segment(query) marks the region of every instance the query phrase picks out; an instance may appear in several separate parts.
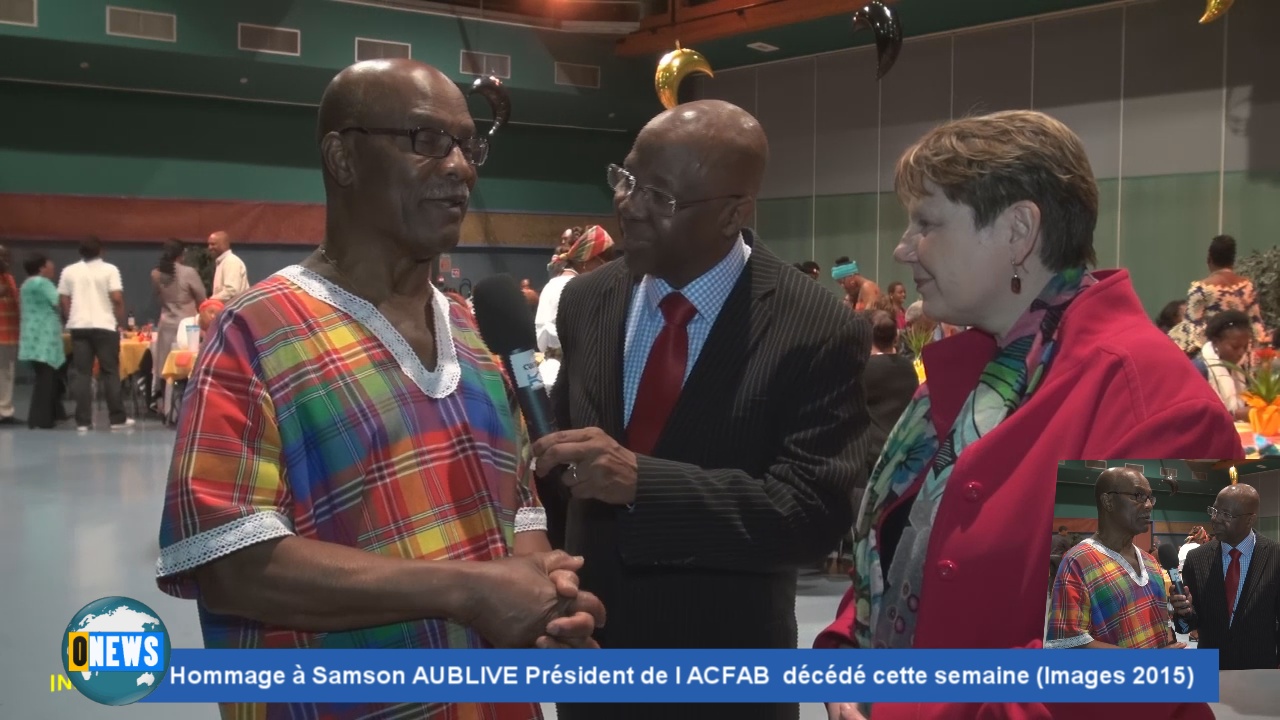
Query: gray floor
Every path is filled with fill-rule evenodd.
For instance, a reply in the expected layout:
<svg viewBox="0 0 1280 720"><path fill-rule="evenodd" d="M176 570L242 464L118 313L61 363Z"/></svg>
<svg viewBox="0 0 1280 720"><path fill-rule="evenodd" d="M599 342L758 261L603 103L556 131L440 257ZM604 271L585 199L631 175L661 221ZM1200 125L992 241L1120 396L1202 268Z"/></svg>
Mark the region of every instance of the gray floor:
<svg viewBox="0 0 1280 720"><path fill-rule="evenodd" d="M174 706L132 705L127 711L97 706L72 691L49 694L49 674L61 671L60 630L87 601L109 595L126 595L146 603L162 615L176 647L199 647L201 642L193 604L171 598L156 590L153 578L158 521L174 433L154 421L143 421L133 430L113 432L103 429L80 437L69 425L54 431L30 431L23 427L0 429L0 618L0 719L57 720L64 718L173 718ZM1224 674L1221 704L1215 705L1216 716L1225 720L1276 717L1280 701L1280 673ZM833 614L847 580L805 577L797 605L802 648L808 645ZM179 711L184 720L214 720L218 714L213 706L183 706ZM820 705L804 706L802 720L826 718ZM19 388L19 408L27 408L24 388ZM98 427L106 428L105 413L99 408Z"/></svg>

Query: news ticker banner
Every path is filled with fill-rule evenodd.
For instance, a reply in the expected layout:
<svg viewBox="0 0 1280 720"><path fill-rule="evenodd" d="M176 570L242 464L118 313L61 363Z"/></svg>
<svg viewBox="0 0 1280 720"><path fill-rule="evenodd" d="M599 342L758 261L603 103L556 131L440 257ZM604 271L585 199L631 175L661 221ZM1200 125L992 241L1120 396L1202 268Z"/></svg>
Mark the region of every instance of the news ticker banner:
<svg viewBox="0 0 1280 720"><path fill-rule="evenodd" d="M177 703L194 702L736 702L1109 702L1212 702L1218 700L1218 651L1135 650L1118 652L1075 650L306 650L215 650L174 648L166 673L143 702Z"/></svg>

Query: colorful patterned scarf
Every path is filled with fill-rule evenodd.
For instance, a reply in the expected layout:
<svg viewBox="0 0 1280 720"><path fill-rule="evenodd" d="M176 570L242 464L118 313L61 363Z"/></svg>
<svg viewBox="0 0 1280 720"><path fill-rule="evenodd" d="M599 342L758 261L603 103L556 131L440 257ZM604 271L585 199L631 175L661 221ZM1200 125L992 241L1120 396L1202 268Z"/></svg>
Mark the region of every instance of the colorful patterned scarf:
<svg viewBox="0 0 1280 720"><path fill-rule="evenodd" d="M587 226L581 233L565 253L553 256L552 262L548 266L548 270L553 276L557 275L573 263L584 263L606 252L614 246L614 242L609 234L601 226Z"/></svg>
<svg viewBox="0 0 1280 720"><path fill-rule="evenodd" d="M1081 268L1057 274L1008 332L1008 341L988 364L945 438L939 438L932 419L928 385L922 384L891 433L873 471L856 525L854 547L856 614L854 634L859 647L912 648L925 558L933 518L958 456L1021 406L1038 387L1057 351L1059 322L1069 303L1097 280ZM905 530L897 546L887 581L882 573L877 526L889 510L918 489Z"/></svg>

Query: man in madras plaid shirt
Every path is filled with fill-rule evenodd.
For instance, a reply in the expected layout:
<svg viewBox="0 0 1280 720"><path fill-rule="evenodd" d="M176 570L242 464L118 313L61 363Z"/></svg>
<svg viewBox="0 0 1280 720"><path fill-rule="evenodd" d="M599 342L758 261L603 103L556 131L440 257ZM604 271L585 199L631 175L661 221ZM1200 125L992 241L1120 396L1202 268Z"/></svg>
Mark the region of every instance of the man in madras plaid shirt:
<svg viewBox="0 0 1280 720"><path fill-rule="evenodd" d="M604 611L595 597L576 589L581 560L549 549L544 514L530 480L528 439L501 367L482 343L467 308L432 287L433 260L456 245L477 170L489 152L457 87L438 70L411 60L358 63L339 74L324 93L319 113L319 140L327 197L327 230L321 248L300 264L288 267L233 300L218 317L190 379L167 489L156 576L163 591L197 601L205 643L209 648L445 648L586 646ZM540 717L538 705L225 705L223 718L439 718L445 720L530 720Z"/></svg>
<svg viewBox="0 0 1280 720"><path fill-rule="evenodd" d="M1138 649L1185 648L1185 643L1176 642L1171 630L1162 570L1156 559L1133 544L1133 538L1147 530L1155 498L1147 479L1139 471L1118 467L1101 472L1094 487L1098 517L1098 533L1075 546L1064 554L1053 586L1044 648L1131 648Z"/></svg>

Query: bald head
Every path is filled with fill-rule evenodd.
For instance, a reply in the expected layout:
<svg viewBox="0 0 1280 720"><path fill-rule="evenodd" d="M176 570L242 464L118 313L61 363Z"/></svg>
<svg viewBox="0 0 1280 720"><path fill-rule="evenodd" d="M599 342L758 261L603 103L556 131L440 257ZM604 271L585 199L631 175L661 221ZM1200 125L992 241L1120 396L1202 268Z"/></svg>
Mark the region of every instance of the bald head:
<svg viewBox="0 0 1280 720"><path fill-rule="evenodd" d="M337 132L349 127L403 127L405 115L428 99L440 102L454 102L465 107L466 101L458 87L438 69L417 61L405 59L386 59L359 62L343 70L330 82L321 99L318 120L318 140L331 132Z"/></svg>
<svg viewBox="0 0 1280 720"><path fill-rule="evenodd" d="M1105 494L1119 492L1133 492L1136 485L1140 482L1145 482L1145 476L1138 471L1123 467L1114 467L1107 469L1100 473L1095 484L1095 498L1100 509L1102 498Z"/></svg>
<svg viewBox="0 0 1280 720"><path fill-rule="evenodd" d="M207 249L212 257L217 258L230 249L230 239L228 233L224 231L217 231L209 235L207 242Z"/></svg>
<svg viewBox="0 0 1280 720"><path fill-rule="evenodd" d="M339 256L347 245L367 251L370 241L378 241L390 257L408 256L414 263L427 262L457 244L470 193L476 179L475 165L484 162L488 144L475 136L475 126L462 91L450 79L434 67L413 60L391 59L360 62L345 69L331 81L321 100L317 124L327 197L326 248Z"/></svg>
<svg viewBox="0 0 1280 720"><path fill-rule="evenodd" d="M1148 480L1141 472L1123 467L1114 467L1101 472L1095 484L1095 499L1097 508L1100 533L1107 534L1113 533L1131 536L1143 534L1148 528L1154 504L1154 497Z"/></svg>
<svg viewBox="0 0 1280 720"><path fill-rule="evenodd" d="M1233 546L1243 541L1253 529L1260 503L1258 492L1254 487L1246 484L1237 484L1224 487L1217 496L1213 506L1219 513L1210 521L1215 537Z"/></svg>
<svg viewBox="0 0 1280 720"><path fill-rule="evenodd" d="M636 141L637 149L643 145L662 147L689 153L684 167L693 182L706 185L709 192L755 196L759 192L768 159L768 142L762 127L753 116L737 106L718 100L701 100L680 105L657 116L642 129Z"/></svg>

